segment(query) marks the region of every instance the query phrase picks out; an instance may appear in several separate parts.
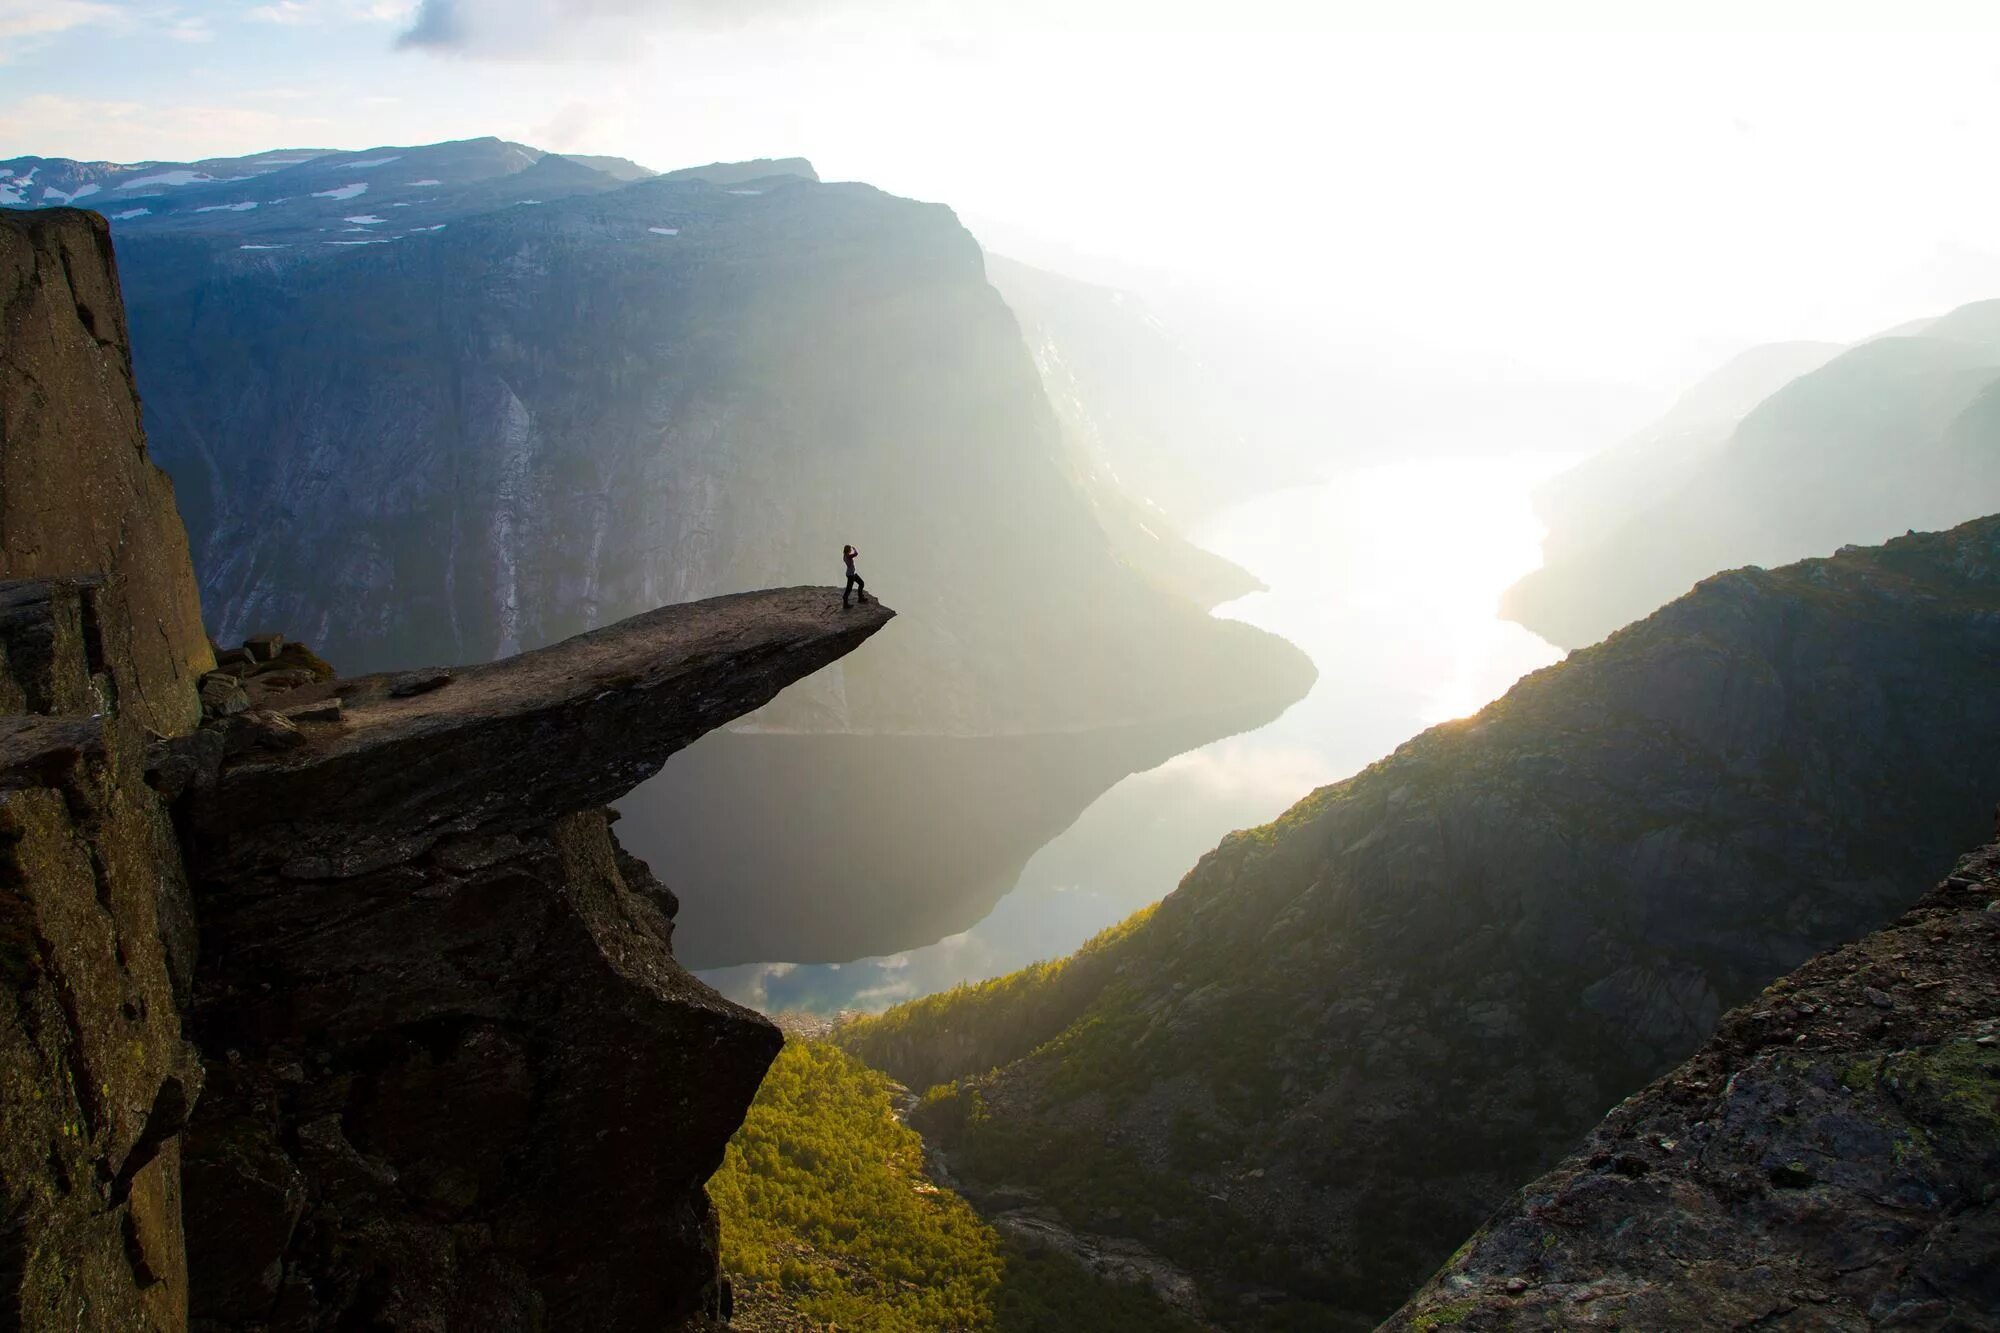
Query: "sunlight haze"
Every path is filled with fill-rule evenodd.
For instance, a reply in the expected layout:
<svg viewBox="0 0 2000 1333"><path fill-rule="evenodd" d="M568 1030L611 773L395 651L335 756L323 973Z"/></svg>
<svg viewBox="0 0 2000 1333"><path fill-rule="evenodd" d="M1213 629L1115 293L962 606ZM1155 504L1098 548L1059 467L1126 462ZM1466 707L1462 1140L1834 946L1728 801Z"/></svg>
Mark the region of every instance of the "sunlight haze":
<svg viewBox="0 0 2000 1333"><path fill-rule="evenodd" d="M558 151L625 155L657 169L758 156L807 155L827 177L951 204L995 249L1151 292L1216 293L1281 314L1310 337L1451 359L1498 377L1563 375L1665 393L1747 343L1785 338L1853 339L2000 290L2000 259L1989 236L2000 184L1982 165L2000 124L2000 62L1990 33L1864 32L1874 22L1980 23L1974 6L1525 6L1508 32L1386 32L1379 6L1012 5L1007 21L984 21L938 3L663 5L515 0L284 0L254 4L0 4L0 150L123 160L243 153L280 146L362 147L494 134ZM1417 6L1437 30L1484 7ZM1785 19L1819 31L1756 32Z"/></svg>

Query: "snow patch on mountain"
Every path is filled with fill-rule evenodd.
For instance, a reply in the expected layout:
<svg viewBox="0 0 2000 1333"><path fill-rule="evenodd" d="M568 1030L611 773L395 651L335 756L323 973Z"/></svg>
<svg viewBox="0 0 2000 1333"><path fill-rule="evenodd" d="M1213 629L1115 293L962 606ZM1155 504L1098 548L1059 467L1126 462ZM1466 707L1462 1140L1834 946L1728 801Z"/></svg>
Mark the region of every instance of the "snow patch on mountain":
<svg viewBox="0 0 2000 1333"><path fill-rule="evenodd" d="M31 168L26 174L5 183L0 183L0 206L28 207L25 193L26 187L31 184L37 168ZM10 169L7 175L11 178L13 174Z"/></svg>
<svg viewBox="0 0 2000 1333"><path fill-rule="evenodd" d="M72 192L65 192L53 186L45 187L43 193L43 201L45 205L52 200L61 203L73 204L78 200L99 192L101 187L97 182L88 182Z"/></svg>
<svg viewBox="0 0 2000 1333"><path fill-rule="evenodd" d="M205 213L223 211L242 212L256 209L260 205L255 201L244 201L236 203L198 207L194 212Z"/></svg>
<svg viewBox="0 0 2000 1333"><path fill-rule="evenodd" d="M367 191L368 187L366 182L352 183L324 191L314 192L313 197L343 200L354 198Z"/></svg>
<svg viewBox="0 0 2000 1333"><path fill-rule="evenodd" d="M152 185L161 185L177 187L193 184L217 183L217 178L196 170L188 169L177 169L121 182L117 187L121 191Z"/></svg>
<svg viewBox="0 0 2000 1333"><path fill-rule="evenodd" d="M361 169L381 166L401 159L401 154L387 157L348 162L340 165L348 169Z"/></svg>
<svg viewBox="0 0 2000 1333"><path fill-rule="evenodd" d="M412 187L433 186L437 186L443 184L440 180L433 178L427 178L406 183Z"/></svg>
<svg viewBox="0 0 2000 1333"><path fill-rule="evenodd" d="M136 207L108 215L113 220L129 220L139 217L150 215L152 210L146 207Z"/></svg>
<svg viewBox="0 0 2000 1333"><path fill-rule="evenodd" d="M370 225L386 222L386 218L371 214L363 214L344 218L343 221L353 224Z"/></svg>
<svg viewBox="0 0 2000 1333"><path fill-rule="evenodd" d="M667 236L675 236L679 234L679 229L677 228L654 226L656 227L649 227L648 231L655 234Z"/></svg>

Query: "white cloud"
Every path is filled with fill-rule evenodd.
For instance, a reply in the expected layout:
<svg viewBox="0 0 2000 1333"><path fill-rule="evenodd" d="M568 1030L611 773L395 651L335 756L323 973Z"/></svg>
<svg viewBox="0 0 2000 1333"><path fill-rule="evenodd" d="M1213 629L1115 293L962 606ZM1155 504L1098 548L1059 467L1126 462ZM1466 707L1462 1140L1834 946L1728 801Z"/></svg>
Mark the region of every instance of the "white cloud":
<svg viewBox="0 0 2000 1333"><path fill-rule="evenodd" d="M231 152L249 152L277 143L309 143L326 136L331 119L320 115L284 115L256 108L202 103L158 103L37 94L0 107L0 141L35 145L35 152L94 160L194 159Z"/></svg>
<svg viewBox="0 0 2000 1333"><path fill-rule="evenodd" d="M524 60L625 59L644 53L651 35L661 31L726 31L747 28L767 21L810 18L826 12L905 6L909 0L419 0L398 45L450 55Z"/></svg>
<svg viewBox="0 0 2000 1333"><path fill-rule="evenodd" d="M253 21L283 24L297 24L317 22L323 18L320 6L311 3L307 0L279 0L275 3L258 5L247 11L245 17Z"/></svg>
<svg viewBox="0 0 2000 1333"><path fill-rule="evenodd" d="M245 10L244 17L253 22L292 26L350 22L385 23L408 23L417 9L417 0L269 0Z"/></svg>
<svg viewBox="0 0 2000 1333"><path fill-rule="evenodd" d="M0 0L0 64L10 63L24 54L73 29L115 22L122 18L117 6L92 0Z"/></svg>

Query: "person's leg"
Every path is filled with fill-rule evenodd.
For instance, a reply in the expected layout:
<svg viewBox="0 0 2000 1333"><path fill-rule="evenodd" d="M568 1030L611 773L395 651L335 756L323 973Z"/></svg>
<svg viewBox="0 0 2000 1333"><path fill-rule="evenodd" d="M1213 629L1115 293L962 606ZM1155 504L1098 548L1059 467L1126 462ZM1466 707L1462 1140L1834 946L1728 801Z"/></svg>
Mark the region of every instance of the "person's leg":
<svg viewBox="0 0 2000 1333"><path fill-rule="evenodd" d="M843 592L843 607L845 608L851 605L851 597L858 577L850 572L846 577L846 582Z"/></svg>
<svg viewBox="0 0 2000 1333"><path fill-rule="evenodd" d="M857 574L854 579L859 599L864 605L869 600L865 590L865 580Z"/></svg>

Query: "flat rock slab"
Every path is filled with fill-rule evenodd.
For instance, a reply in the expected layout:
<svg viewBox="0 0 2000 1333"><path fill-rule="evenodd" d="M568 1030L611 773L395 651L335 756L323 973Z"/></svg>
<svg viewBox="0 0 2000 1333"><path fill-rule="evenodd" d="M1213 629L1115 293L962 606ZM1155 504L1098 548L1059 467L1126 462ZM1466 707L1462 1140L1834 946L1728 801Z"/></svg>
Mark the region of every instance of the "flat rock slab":
<svg viewBox="0 0 2000 1333"><path fill-rule="evenodd" d="M329 692L341 700L342 723L308 732L304 743L282 754L251 752L234 761L194 806L209 874L278 868L294 878L334 878L368 872L416 855L445 833L537 823L614 800L657 771L667 757L715 727L760 706L789 684L838 659L887 624L895 613L875 602L843 609L835 589L802 587L747 593L665 607L501 662L458 668L420 693L406 693L413 672L389 673L340 682Z"/></svg>

